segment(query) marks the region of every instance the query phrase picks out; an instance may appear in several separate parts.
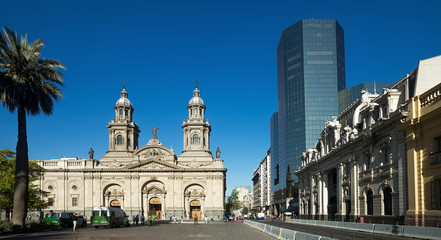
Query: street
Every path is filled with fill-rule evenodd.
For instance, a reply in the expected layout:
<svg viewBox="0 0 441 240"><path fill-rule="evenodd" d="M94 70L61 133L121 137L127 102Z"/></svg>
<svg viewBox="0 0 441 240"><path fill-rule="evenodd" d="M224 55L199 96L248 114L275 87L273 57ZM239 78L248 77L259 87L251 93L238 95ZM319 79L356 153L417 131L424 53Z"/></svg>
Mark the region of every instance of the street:
<svg viewBox="0 0 441 240"><path fill-rule="evenodd" d="M142 225L118 228L102 228L96 229L90 226L83 228L78 228L78 232L72 232L72 229L64 229L57 231L39 232L8 235L0 235L0 239L24 239L28 240L41 239L64 239L87 240L128 239L132 240L143 239L163 239L172 240L199 239L222 240L236 239L247 240L265 240L273 238L266 234L243 223L229 223L217 222L206 224L193 225L192 223L180 224L173 224L166 222L156 221L152 227Z"/></svg>

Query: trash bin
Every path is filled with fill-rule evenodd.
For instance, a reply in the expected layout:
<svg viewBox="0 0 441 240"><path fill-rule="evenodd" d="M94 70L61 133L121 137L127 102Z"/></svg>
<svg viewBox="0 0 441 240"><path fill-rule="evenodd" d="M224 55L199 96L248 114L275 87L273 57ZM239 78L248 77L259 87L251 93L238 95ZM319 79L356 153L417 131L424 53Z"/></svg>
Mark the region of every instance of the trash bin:
<svg viewBox="0 0 441 240"><path fill-rule="evenodd" d="M360 223L364 223L364 217L360 217Z"/></svg>

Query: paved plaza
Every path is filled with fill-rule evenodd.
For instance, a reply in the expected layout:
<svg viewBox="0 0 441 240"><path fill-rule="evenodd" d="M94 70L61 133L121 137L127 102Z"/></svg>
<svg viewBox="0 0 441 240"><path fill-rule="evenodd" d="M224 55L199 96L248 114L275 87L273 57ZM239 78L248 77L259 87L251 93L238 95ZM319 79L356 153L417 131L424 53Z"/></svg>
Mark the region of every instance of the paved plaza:
<svg viewBox="0 0 441 240"><path fill-rule="evenodd" d="M265 240L273 238L243 223L227 223L217 222L206 224L192 225L194 224L172 224L164 222L155 222L154 226L150 227L142 225L118 228L102 228L96 229L89 226L86 228L79 228L77 232L72 232L71 229L64 229L59 231L55 231L32 233L17 234L4 236L0 235L0 239L47 239L51 240L58 239L69 240L67 239L84 240L99 240L128 239L132 240L143 239L179 240L192 239L227 240L233 239L248 240Z"/></svg>

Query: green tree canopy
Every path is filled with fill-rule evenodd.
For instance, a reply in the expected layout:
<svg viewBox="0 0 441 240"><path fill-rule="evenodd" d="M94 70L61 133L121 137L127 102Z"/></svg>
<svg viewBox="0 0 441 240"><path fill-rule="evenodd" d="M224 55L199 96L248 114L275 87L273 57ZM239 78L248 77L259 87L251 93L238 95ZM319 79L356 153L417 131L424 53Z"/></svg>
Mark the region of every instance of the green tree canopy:
<svg viewBox="0 0 441 240"><path fill-rule="evenodd" d="M5 150L0 150L0 210L4 210L6 212L8 217L10 212L13 208L14 185L15 183L15 153L7 149L3 149ZM48 192L42 191L39 186L33 184L32 182L39 179L44 173L44 169L35 162L31 161L29 163L29 177L30 183L28 189L28 200L29 198L28 206L28 210L38 210L46 208L49 204L41 198L47 196Z"/></svg>

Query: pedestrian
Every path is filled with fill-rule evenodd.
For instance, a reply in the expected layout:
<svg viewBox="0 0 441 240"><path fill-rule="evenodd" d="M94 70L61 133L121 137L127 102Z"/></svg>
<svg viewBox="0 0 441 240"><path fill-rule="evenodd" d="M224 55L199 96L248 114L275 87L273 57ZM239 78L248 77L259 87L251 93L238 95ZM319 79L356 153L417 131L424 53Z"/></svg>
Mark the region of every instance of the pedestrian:
<svg viewBox="0 0 441 240"><path fill-rule="evenodd" d="M215 221L213 220L213 216L211 216L211 222Z"/></svg>
<svg viewBox="0 0 441 240"><path fill-rule="evenodd" d="M183 224L183 217L181 215L181 219L180 223Z"/></svg>
<svg viewBox="0 0 441 240"><path fill-rule="evenodd" d="M132 224L136 224L136 216L134 215L132 219L132 221L133 219Z"/></svg>
<svg viewBox="0 0 441 240"><path fill-rule="evenodd" d="M153 216L150 216L149 218L148 216L149 226L152 226Z"/></svg>
<svg viewBox="0 0 441 240"><path fill-rule="evenodd" d="M204 220L205 224L209 223L208 222L208 217L206 216L205 215Z"/></svg>
<svg viewBox="0 0 441 240"><path fill-rule="evenodd" d="M78 219L78 215L79 216L77 213L73 213L73 231L75 232L76 231L76 227Z"/></svg>
<svg viewBox="0 0 441 240"><path fill-rule="evenodd" d="M196 214L194 217L194 225L198 225L198 217Z"/></svg>
<svg viewBox="0 0 441 240"><path fill-rule="evenodd" d="M144 225L145 218L143 213L142 215L141 218L141 224Z"/></svg>
<svg viewBox="0 0 441 240"><path fill-rule="evenodd" d="M139 215L136 215L135 220L137 226L139 222Z"/></svg>

